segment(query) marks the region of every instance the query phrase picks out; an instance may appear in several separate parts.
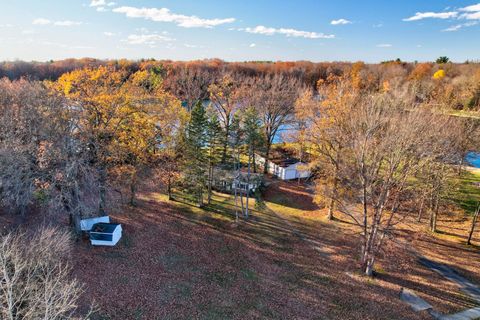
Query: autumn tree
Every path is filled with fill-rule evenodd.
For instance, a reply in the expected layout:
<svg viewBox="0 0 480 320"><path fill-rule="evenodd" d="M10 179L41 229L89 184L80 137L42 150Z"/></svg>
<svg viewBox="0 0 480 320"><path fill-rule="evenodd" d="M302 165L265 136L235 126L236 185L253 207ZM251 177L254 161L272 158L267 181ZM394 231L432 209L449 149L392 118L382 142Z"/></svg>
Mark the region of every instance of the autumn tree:
<svg viewBox="0 0 480 320"><path fill-rule="evenodd" d="M180 105L176 99L163 91L159 75L153 70L149 71L143 70L132 73L128 64L124 66L120 63L111 66L89 69L78 70L62 76L54 86L65 95L74 110L78 115L78 123L76 129L76 142L81 144L88 155L89 163L97 170L98 178L99 215L103 215L106 211L106 205L108 174L114 168L125 166L130 167L130 202L134 203L137 170L145 165L155 153L159 146L170 137L173 129L177 123L176 118L181 113Z"/></svg>
<svg viewBox="0 0 480 320"><path fill-rule="evenodd" d="M305 144L313 156L310 166L313 171L317 172L315 201L326 206L328 210L328 219L333 220L336 203L341 193L339 186L339 171L343 156L343 150L346 146L345 133L347 113L351 111L351 105L355 104L358 97L350 88L351 83L347 77L338 77L331 74L326 81L321 80L318 84L318 95L322 99L317 99L311 90L306 90L296 102L296 118L302 124L298 133L301 137L300 142Z"/></svg>
<svg viewBox="0 0 480 320"><path fill-rule="evenodd" d="M217 111L219 120L224 132L223 146L221 162L224 164L227 160L228 144L228 140L230 135L231 127L234 115L240 107L239 103L240 97L240 89L241 78L235 78L231 73L227 73L219 80L209 86L210 100L215 110Z"/></svg>
<svg viewBox="0 0 480 320"><path fill-rule="evenodd" d="M325 105L313 104L312 110L306 112L307 120L316 129L311 132L311 138L317 136L318 150L332 158L329 154L340 156L341 161L335 162L337 166L331 176L336 176L337 190L343 191L335 193L330 192L329 196L333 198L338 211L349 216L361 229L362 244L361 255L362 270L368 275L372 276L377 255L382 249L387 238L393 236L394 227L405 214L401 209L406 197L410 192L412 179L424 164L423 159L428 155L433 157L432 153L444 151L441 146L445 139L436 140L432 137L440 137L437 133L433 134L431 130L439 130L446 127L443 119L427 110L413 108L407 105L392 92L381 93L357 91L352 98L347 78L346 85L336 82L331 86L333 101L344 111L334 110L329 111L329 95L323 94ZM437 123L433 128L429 125L433 122ZM338 103L343 99L347 103Z"/></svg>

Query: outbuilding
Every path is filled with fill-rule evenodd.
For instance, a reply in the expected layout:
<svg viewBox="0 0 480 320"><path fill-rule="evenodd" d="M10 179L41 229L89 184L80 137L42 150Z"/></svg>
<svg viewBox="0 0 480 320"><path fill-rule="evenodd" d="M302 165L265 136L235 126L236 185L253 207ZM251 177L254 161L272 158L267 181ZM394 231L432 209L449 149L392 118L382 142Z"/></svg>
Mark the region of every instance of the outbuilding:
<svg viewBox="0 0 480 320"><path fill-rule="evenodd" d="M306 162L299 159L294 156L293 152L284 148L278 146L272 149L268 167L268 172L274 176L282 180L304 179L311 177L311 172L308 168L308 164ZM257 164L263 167L265 163L265 156L257 154L256 159Z"/></svg>
<svg viewBox="0 0 480 320"><path fill-rule="evenodd" d="M121 224L108 223L104 223L100 222L93 225L93 226L89 233L90 237L91 244L97 246L115 246L121 238L122 234L122 229Z"/></svg>

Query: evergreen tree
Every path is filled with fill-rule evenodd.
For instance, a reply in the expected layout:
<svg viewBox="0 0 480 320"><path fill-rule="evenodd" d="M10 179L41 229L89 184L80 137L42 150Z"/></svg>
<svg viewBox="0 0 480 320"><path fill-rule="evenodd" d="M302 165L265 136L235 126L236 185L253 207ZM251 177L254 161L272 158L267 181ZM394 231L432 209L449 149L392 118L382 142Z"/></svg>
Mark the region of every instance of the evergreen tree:
<svg viewBox="0 0 480 320"><path fill-rule="evenodd" d="M207 122L205 110L201 102L198 102L192 110L190 122L187 127L184 152L184 176L186 187L196 199L198 206L203 206L203 194L206 183L207 161L206 142L207 144Z"/></svg>
<svg viewBox="0 0 480 320"><path fill-rule="evenodd" d="M215 113L209 115L206 131L207 152L208 166L208 198L207 202L209 205L211 201L212 189L212 185L214 174L214 166L221 162L221 151L223 144L223 133L218 117Z"/></svg>

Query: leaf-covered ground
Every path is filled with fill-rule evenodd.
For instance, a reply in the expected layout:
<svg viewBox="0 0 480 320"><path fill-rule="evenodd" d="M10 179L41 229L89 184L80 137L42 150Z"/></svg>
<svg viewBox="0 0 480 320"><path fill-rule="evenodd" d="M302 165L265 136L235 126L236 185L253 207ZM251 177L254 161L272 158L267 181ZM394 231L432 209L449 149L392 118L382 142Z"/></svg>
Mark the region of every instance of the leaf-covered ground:
<svg viewBox="0 0 480 320"><path fill-rule="evenodd" d="M271 186L267 196L266 208L261 211L254 210L251 218L234 223L232 201L229 195L215 194L213 206L215 212L202 210L185 203L167 201L165 196L157 193L144 193L137 207L112 214L113 218L124 225L124 235L120 244L113 248L96 248L83 241L75 249L75 275L86 284L85 302L94 300L99 308L96 319L429 319L429 315L414 313L397 298L402 287L408 287L417 291L432 304L438 305L440 310L448 312L462 309L470 303L456 291L455 287L434 273L421 267L405 249L389 255L391 263L387 264L381 260L378 266L379 276L372 280L362 277L358 271L357 259L359 250L357 232L349 225L341 222L331 223L324 221L323 215L313 204L305 187L294 184L276 183Z"/></svg>
<svg viewBox="0 0 480 320"><path fill-rule="evenodd" d="M185 203L168 201L164 195L156 192L142 192L137 208L127 206L111 214L113 219L123 224L124 232L121 242L115 247L92 247L86 239L76 243L73 251L74 275L86 285L81 307L85 310L93 300L99 310L93 319L410 319L431 319L426 313L415 313L400 301L399 294L402 287L413 290L443 313L450 313L471 307L475 304L459 291L457 287L436 273L421 266L411 252L412 248L433 260L449 264L469 279L480 283L480 253L478 247L465 247L462 237L446 235L451 232L463 237L468 224L468 216L461 218L457 215L439 217L439 235L428 234L423 226L411 221L402 225L401 236L398 243L390 242L386 252L382 253L377 265L377 275L373 280L361 276L358 267L359 242L358 231L345 217L339 216L335 222L325 221L325 213L316 207L307 188L301 185L276 181L268 189L264 208L260 211L254 210L250 219L235 223L233 201L229 195L216 194L208 212ZM12 219L0 214L0 222Z"/></svg>

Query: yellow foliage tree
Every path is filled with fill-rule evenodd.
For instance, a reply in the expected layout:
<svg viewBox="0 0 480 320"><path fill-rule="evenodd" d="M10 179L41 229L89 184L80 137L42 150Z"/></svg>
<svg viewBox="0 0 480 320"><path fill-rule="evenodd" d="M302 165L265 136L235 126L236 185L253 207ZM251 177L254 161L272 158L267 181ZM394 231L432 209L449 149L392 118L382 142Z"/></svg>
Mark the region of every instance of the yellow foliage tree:
<svg viewBox="0 0 480 320"><path fill-rule="evenodd" d="M90 162L97 168L99 179L99 214L105 214L107 172L114 168L128 168L130 175L130 186L131 192L130 201L133 205L138 170L152 161L157 149L162 145L168 144L172 133L184 114L179 101L162 89L161 78L155 70L141 70L133 73L121 65L110 65L92 69L77 70L63 75L53 86L68 98L77 118L76 129L78 142L85 146L85 150L89 153Z"/></svg>

